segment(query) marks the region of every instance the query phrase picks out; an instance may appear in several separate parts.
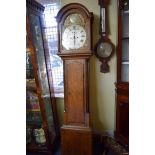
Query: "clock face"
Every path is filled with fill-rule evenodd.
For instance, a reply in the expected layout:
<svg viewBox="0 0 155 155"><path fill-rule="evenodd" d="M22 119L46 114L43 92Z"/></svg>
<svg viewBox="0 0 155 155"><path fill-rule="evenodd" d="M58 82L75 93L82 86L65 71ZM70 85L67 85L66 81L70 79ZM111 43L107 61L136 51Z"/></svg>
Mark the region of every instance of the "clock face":
<svg viewBox="0 0 155 155"><path fill-rule="evenodd" d="M82 26L74 24L72 25L71 25L67 27L66 28L63 33L62 38L62 44L65 48L65 49L69 50L70 49L78 49L84 46L86 39L86 33L85 29Z"/></svg>
<svg viewBox="0 0 155 155"><path fill-rule="evenodd" d="M110 56L112 52L113 51L112 46L110 43L106 42L102 42L98 45L97 50L97 55L102 58L105 58Z"/></svg>
<svg viewBox="0 0 155 155"><path fill-rule="evenodd" d="M70 14L66 19L63 26L62 39L62 45L65 50L78 49L84 47L85 47L87 38L87 34L85 28L85 21L83 17L80 13L72 13L74 14Z"/></svg>

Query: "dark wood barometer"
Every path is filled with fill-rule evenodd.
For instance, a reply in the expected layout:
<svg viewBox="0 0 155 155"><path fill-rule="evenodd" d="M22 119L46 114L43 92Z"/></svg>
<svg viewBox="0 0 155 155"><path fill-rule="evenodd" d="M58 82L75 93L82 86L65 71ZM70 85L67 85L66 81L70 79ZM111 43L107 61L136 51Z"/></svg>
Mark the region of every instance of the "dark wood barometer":
<svg viewBox="0 0 155 155"><path fill-rule="evenodd" d="M100 71L103 73L105 73L109 72L109 67L108 62L113 54L114 52L114 46L110 39L107 37L107 33L106 29L107 27L106 22L107 24L106 15L107 10L106 9L109 3L109 0L98 0L98 2L100 6L100 21L99 30L100 38L96 44L95 47L95 54L96 56L101 62L102 63L100 67Z"/></svg>

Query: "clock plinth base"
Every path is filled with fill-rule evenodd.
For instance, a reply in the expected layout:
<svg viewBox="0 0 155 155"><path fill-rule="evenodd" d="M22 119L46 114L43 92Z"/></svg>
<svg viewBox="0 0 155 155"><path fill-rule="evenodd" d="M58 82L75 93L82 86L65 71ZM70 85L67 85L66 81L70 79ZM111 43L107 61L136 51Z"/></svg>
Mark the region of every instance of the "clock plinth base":
<svg viewBox="0 0 155 155"><path fill-rule="evenodd" d="M90 127L76 127L68 125L65 125L61 127L61 141L62 155L92 155L92 131Z"/></svg>

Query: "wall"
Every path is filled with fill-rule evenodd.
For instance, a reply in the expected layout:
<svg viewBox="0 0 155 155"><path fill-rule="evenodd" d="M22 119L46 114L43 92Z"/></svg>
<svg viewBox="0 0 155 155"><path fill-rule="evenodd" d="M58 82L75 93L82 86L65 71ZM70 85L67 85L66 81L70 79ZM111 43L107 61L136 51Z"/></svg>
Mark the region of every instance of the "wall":
<svg viewBox="0 0 155 155"><path fill-rule="evenodd" d="M113 131L115 127L115 88L114 84L116 80L116 52L109 63L110 68L110 72L105 74L104 73L100 73L100 64L101 64L97 58L93 55L90 60L90 80L89 84L90 92L90 106L91 120L93 129L97 132L109 131ZM93 45L96 45L95 44L99 38L98 31L99 19L99 15L100 9L98 4L98 0L84 0L86 1L80 0L61 0L61 6L63 6L69 3L73 2L77 2L82 4L87 7L89 11L93 12L94 16L93 29ZM109 37L115 46L117 43L117 1L115 0L111 0L108 9L109 14L108 14L110 34ZM59 116L60 124L64 123L63 122L63 113L64 103L63 99L57 99L58 112Z"/></svg>

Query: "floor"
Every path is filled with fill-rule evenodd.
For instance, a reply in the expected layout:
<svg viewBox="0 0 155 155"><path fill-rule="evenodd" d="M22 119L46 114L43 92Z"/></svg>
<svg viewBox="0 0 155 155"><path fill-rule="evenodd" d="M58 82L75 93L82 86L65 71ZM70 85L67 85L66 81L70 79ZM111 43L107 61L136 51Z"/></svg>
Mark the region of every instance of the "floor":
<svg viewBox="0 0 155 155"><path fill-rule="evenodd" d="M95 144L93 148L93 155L105 155L103 154L103 150L101 146L102 145ZM61 150L59 145L54 151L54 155L61 155ZM26 154L29 155L36 155L34 154ZM111 155L113 154L109 154L107 155ZM38 155L38 154L37 153L37 155Z"/></svg>
<svg viewBox="0 0 155 155"><path fill-rule="evenodd" d="M124 146L117 142L116 139L113 138L108 136L100 136L94 137L93 135L93 155L129 155L129 146ZM58 148L55 153L54 155L61 155L60 150L60 148Z"/></svg>
<svg viewBox="0 0 155 155"><path fill-rule="evenodd" d="M93 155L126 155L124 154L128 155L129 154L128 149L125 148L119 144L113 139L109 137L108 137L103 138L102 136L102 140L100 140L97 138L98 139L93 139ZM54 153L53 155L61 155L61 149L59 144L57 144L55 148ZM36 155L36 154L26 154L29 155ZM38 153L37 155L40 155Z"/></svg>
<svg viewBox="0 0 155 155"><path fill-rule="evenodd" d="M95 149L93 152L94 152L93 155L101 155L101 152L99 147L95 146L94 150ZM54 155L61 155L61 151L59 147L54 153ZM110 154L109 153L109 155L110 155Z"/></svg>
<svg viewBox="0 0 155 155"><path fill-rule="evenodd" d="M104 155L104 148L102 144L98 141L94 141L93 144L93 155ZM55 155L61 155L61 151L60 146L59 147L55 149L54 154ZM113 154L111 154L110 152L107 154L106 155L115 155Z"/></svg>

